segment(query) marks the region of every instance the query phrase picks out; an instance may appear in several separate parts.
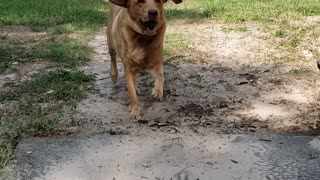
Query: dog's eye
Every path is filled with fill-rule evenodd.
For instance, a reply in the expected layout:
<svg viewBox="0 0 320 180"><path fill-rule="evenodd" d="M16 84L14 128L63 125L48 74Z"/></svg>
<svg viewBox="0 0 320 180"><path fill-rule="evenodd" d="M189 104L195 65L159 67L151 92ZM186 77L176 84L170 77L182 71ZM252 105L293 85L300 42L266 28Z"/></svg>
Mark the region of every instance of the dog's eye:
<svg viewBox="0 0 320 180"><path fill-rule="evenodd" d="M146 1L144 0L138 0L138 3L144 3Z"/></svg>
<svg viewBox="0 0 320 180"><path fill-rule="evenodd" d="M160 3L162 1L160 0L155 0L156 3Z"/></svg>

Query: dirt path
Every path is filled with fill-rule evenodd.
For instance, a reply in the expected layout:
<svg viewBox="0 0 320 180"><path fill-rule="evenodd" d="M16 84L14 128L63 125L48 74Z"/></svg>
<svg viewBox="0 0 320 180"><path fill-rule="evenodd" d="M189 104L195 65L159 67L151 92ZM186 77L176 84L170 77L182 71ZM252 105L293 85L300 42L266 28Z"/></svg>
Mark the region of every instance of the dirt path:
<svg viewBox="0 0 320 180"><path fill-rule="evenodd" d="M319 133L320 127L320 106L318 100L318 71L314 65L314 61L305 61L277 64L270 58L270 54L277 56L279 51L273 47L272 42L260 38L266 34L254 26L247 26L248 30L244 32L235 31L223 32L225 24L209 23L187 24L177 23L170 25L167 32L169 36L178 32L187 38L188 46L178 57L186 58L184 63L176 63L173 57L167 58L165 64L165 77L164 101L160 102L154 100L151 95L153 81L150 75L144 73L139 75L138 84L141 94L139 98L142 106L143 122L135 122L130 119L130 114L128 109L129 101L125 84L122 63L118 64L120 77L118 83L114 86L109 76L110 65L106 42L105 27L101 30L89 44L94 49L93 60L86 66L82 68L86 73L95 75L96 79L94 89L88 93L87 98L81 101L74 111L66 108L65 121L61 121L56 133L58 141L63 140L60 136L83 134L95 135L101 139L99 134L123 135L138 135L147 136L146 140L137 138L149 148L149 144L157 145L156 139L172 139L169 144L164 144L165 149L158 150L162 154L173 154L180 151L184 146L180 143L181 137L188 144L200 144L194 147L197 152L206 152L207 144L221 143L225 147L225 142L219 141L220 136L233 143L238 143L237 138L233 140L229 134L217 135L217 133L228 133L232 134L253 132L264 133ZM50 64L32 63L23 66L26 70L19 74L14 73L0 76L0 91L9 91L38 72L50 70ZM29 170L25 171L24 162L30 168L29 164L40 165L33 162L35 158L28 153L32 152L25 143L19 143L18 148L18 164L22 162L22 174L40 170L33 167ZM268 137L274 137L274 144L283 146L296 144L300 150L303 143L291 143L296 141L290 135L287 144L278 139L279 135L267 134ZM16 109L17 102L0 103L0 114L8 114ZM79 156L78 151L70 151L69 145L76 147L71 142L74 137L67 137L65 145L67 152ZM129 138L134 147L144 147L132 141L132 136L110 136L116 139L120 137ZM236 164L230 160L230 152L226 153L222 161ZM45 147L34 145L35 149L45 150L52 148L51 144ZM116 148L105 149L101 152L109 152L120 147L129 148L116 144ZM257 139L261 143L271 144L271 139ZM98 167L92 159L84 161L81 155L81 162L94 162L94 168ZM279 149L270 152L270 157L274 158L274 152L279 153ZM39 159L47 161L34 151L32 155L36 155ZM87 136L83 136L86 142L94 142ZM70 154L62 152L62 155L69 159ZM281 147L280 157L285 157L281 153L286 151ZM60 154L54 151L54 155L59 154L57 162L60 162ZM119 144L128 144L120 138ZM127 154L120 154L119 157L128 157ZM226 150L219 147L218 153ZM318 158L309 153L311 159ZM188 149L187 156L182 157L191 157ZM55 137L52 143L57 145ZM141 153L145 156L144 151L136 150ZM307 153L302 153L304 160ZM308 145L309 141L301 140ZM170 147L171 151L167 151L166 147ZM112 159L119 156L111 155ZM40 163L41 170L45 167ZM78 164L75 160L78 174ZM244 148L250 147L245 143ZM213 143L207 139L214 139ZM88 148L88 152L95 152ZM248 134L253 137L257 134ZM48 157L45 152L43 157ZM230 174L230 169L225 173ZM96 150L95 146L89 146Z"/></svg>
<svg viewBox="0 0 320 180"><path fill-rule="evenodd" d="M258 28L251 26L247 32L235 32L225 33L220 30L224 25L208 23L197 25L170 25L167 34L179 32L188 36L191 41L189 49L191 58L206 58L203 63L177 65L168 60L165 64L165 96L163 102L154 101L151 96L152 80L148 74L141 74L137 81L141 92L139 98L143 108L142 112L145 123L136 123L129 119L128 98L124 80L122 64L119 63L120 81L114 86L109 77L109 56L107 52L105 30L104 28L89 45L95 49L95 54L91 63L83 69L88 73L96 74L96 83L95 92L89 94L88 98L80 103L74 116L74 120L82 132L91 133L130 134L142 134L167 132L188 134L231 133L256 132L303 132L307 133L319 131L319 105L316 99L318 93L315 88L317 84L308 79L291 77L288 73L296 64L277 65L268 57L268 53L272 52L271 45L259 38L262 34ZM316 70L311 66L311 72Z"/></svg>

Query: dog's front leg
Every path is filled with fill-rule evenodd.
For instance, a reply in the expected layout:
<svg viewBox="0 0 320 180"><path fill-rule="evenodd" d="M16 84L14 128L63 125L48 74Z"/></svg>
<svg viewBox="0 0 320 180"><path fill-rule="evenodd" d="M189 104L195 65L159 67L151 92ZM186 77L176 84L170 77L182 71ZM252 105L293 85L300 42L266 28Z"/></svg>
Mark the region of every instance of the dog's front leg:
<svg viewBox="0 0 320 180"><path fill-rule="evenodd" d="M163 69L163 65L161 64L159 65L153 69L152 68L151 73L155 80L154 87L152 91L152 95L157 99L162 100L163 94L163 85L165 78L164 79Z"/></svg>
<svg viewBox="0 0 320 180"><path fill-rule="evenodd" d="M130 99L130 104L131 116L136 120L140 120L141 118L141 109L139 105L138 99L135 86L136 80L136 72L133 70L127 67L125 67L125 75L127 84L128 92Z"/></svg>

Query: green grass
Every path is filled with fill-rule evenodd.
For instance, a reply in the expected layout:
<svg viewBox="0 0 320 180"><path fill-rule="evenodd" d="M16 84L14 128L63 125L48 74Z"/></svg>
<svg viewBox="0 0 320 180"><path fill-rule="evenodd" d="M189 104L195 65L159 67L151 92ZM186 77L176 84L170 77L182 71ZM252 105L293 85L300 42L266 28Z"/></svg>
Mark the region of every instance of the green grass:
<svg viewBox="0 0 320 180"><path fill-rule="evenodd" d="M248 28L246 27L238 27L234 28L226 27L222 27L221 31L227 34L227 33L234 32L247 32L248 30Z"/></svg>
<svg viewBox="0 0 320 180"><path fill-rule="evenodd" d="M0 26L7 25L26 25L31 27L35 30L39 30L41 31L51 27L63 25L67 24L71 24L75 28L81 30L90 30L98 28L102 24L106 22L107 16L107 8L106 3L101 0L56 0L52 1L48 0L0 0Z"/></svg>
<svg viewBox="0 0 320 180"><path fill-rule="evenodd" d="M8 48L0 47L0 74L4 72L5 70L9 68L12 63L13 61L14 63L14 58L11 57L12 53L12 50Z"/></svg>
<svg viewBox="0 0 320 180"><path fill-rule="evenodd" d="M27 0L29 1L14 0L8 1L4 0L0 0L0 26L21 25L25 25L30 27L36 31L48 31L47 38L37 38L18 41L13 42L1 33L0 46L0 74L16 69L12 63L17 62L27 62L36 59L50 60L69 68L76 67L84 64L88 61L91 50L84 43L86 36L95 31L103 24L107 23L108 9L107 3L100 0L72 0L68 1L62 0L57 0L53 2L48 0ZM81 34L81 39L74 40L64 36L71 33Z"/></svg>
<svg viewBox="0 0 320 180"><path fill-rule="evenodd" d="M0 144L0 168L4 166L12 156L13 150L21 136L27 134L33 136L45 136L54 134L63 116L63 106L68 105L74 108L81 99L85 97L85 92L94 80L94 76L87 75L80 71L55 70L44 74L40 74L28 81L22 84L16 91L12 92L0 93L0 102L4 102L14 100L16 100L18 104L18 109L15 113L8 117L0 117L1 122L0 127L2 135L5 141ZM47 104L51 105L52 107L43 108Z"/></svg>
<svg viewBox="0 0 320 180"><path fill-rule="evenodd" d="M23 47L19 45L13 44L6 44L4 43L0 40L0 49L0 74L4 73L6 70L11 68L14 62L21 62L22 59L26 58L30 58L31 56L28 50L27 50Z"/></svg>
<svg viewBox="0 0 320 180"><path fill-rule="evenodd" d="M65 40L61 40L63 41L57 41L47 42L43 44L41 44L37 47L35 48L34 55L39 58L48 59L49 59L57 63L64 65L64 66L69 68L76 67L80 65L83 65L90 60L91 49L87 46L80 43L67 41Z"/></svg>
<svg viewBox="0 0 320 180"><path fill-rule="evenodd" d="M297 77L308 76L313 74L315 72L311 72L309 69L305 68L296 68L291 70L290 69L289 74L290 74Z"/></svg>
<svg viewBox="0 0 320 180"><path fill-rule="evenodd" d="M281 29L277 30L274 34L274 37L279 38L285 38L283 37L287 36L287 32L285 30Z"/></svg>
<svg viewBox="0 0 320 180"><path fill-rule="evenodd" d="M45 103L62 100L67 103L71 103L78 102L84 96L82 86L86 85L94 80L94 77L90 75L87 75L80 71L75 71L57 70L42 74L38 75L31 80L26 82L19 87L17 91L13 92L0 94L0 102L14 99L22 99L23 101L35 103Z"/></svg>
<svg viewBox="0 0 320 180"><path fill-rule="evenodd" d="M65 34L69 34L75 31L77 29L71 24L63 24L65 25L60 25L54 28L51 32L52 34L56 35Z"/></svg>
<svg viewBox="0 0 320 180"><path fill-rule="evenodd" d="M17 144L21 136L21 132L19 130L19 126L14 119L10 119L10 121L0 121L0 126L1 130L0 134L3 142L0 145L0 169L4 167L8 162L12 156L14 152L14 148Z"/></svg>
<svg viewBox="0 0 320 180"><path fill-rule="evenodd" d="M57 0L53 1L47 0L29 0L25 1L19 0L0 0L0 26L28 26L34 31L42 31L43 33L30 37L24 37L22 31L18 38L10 37L5 33L0 33L0 74L11 73L14 71L19 72L19 66L28 63L46 61L51 61L59 69L35 75L32 79L25 82L10 92L0 92L0 103L6 103L12 100L17 105L17 109L12 113L0 117L0 134L3 138L0 144L0 169L5 166L12 156L16 145L20 138L26 136L45 136L54 134L59 127L61 121L63 118L64 108L75 108L77 103L85 96L85 92L91 84L94 79L94 77L77 70L77 68L89 61L92 51L86 44L89 37L103 25L107 22L108 12L108 4L101 0ZM63 70L60 68L67 68L72 70ZM25 28L28 34L28 28Z"/></svg>
<svg viewBox="0 0 320 180"><path fill-rule="evenodd" d="M177 33L172 33L174 34L167 34L165 35L164 46L164 54L168 56L174 56L184 54L184 53L188 47L188 42L186 38L181 34Z"/></svg>
<svg viewBox="0 0 320 180"><path fill-rule="evenodd" d="M0 53L0 74L7 72L14 69L15 65L12 63L25 63L40 59L47 60L51 61L68 68L75 68L81 65L83 65L90 60L90 55L92 51L88 46L76 41L72 41L64 39L55 41L47 41L36 43L32 43L27 41L15 42L5 42L0 40Z"/></svg>
<svg viewBox="0 0 320 180"><path fill-rule="evenodd" d="M216 19L221 19L227 22L242 22L247 21L268 22L272 22L276 21L281 17L290 17L288 18L306 16L320 15L320 0L252 0L189 0L177 5L170 4L167 8L168 18L173 19L177 18L191 20L189 19L198 20L203 18Z"/></svg>
<svg viewBox="0 0 320 180"><path fill-rule="evenodd" d="M164 46L164 51L165 59L169 59L174 63L181 63L186 62L186 60L185 55L188 50L188 46L189 42L187 40L183 35L178 33L173 33L175 34L167 34L165 35Z"/></svg>

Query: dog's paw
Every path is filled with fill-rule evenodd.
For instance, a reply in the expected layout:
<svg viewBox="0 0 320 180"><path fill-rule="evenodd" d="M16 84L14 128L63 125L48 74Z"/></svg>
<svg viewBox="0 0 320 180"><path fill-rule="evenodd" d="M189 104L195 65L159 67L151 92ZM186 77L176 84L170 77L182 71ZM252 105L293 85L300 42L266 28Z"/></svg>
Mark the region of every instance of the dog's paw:
<svg viewBox="0 0 320 180"><path fill-rule="evenodd" d="M157 99L161 101L163 97L163 89L161 88L153 88L152 92L152 96Z"/></svg>
<svg viewBox="0 0 320 180"><path fill-rule="evenodd" d="M131 117L135 120L141 120L141 108L139 106L135 105L136 106L130 106L129 108L131 111Z"/></svg>
<svg viewBox="0 0 320 180"><path fill-rule="evenodd" d="M110 75L112 82L115 83L118 81L118 73L111 72Z"/></svg>

